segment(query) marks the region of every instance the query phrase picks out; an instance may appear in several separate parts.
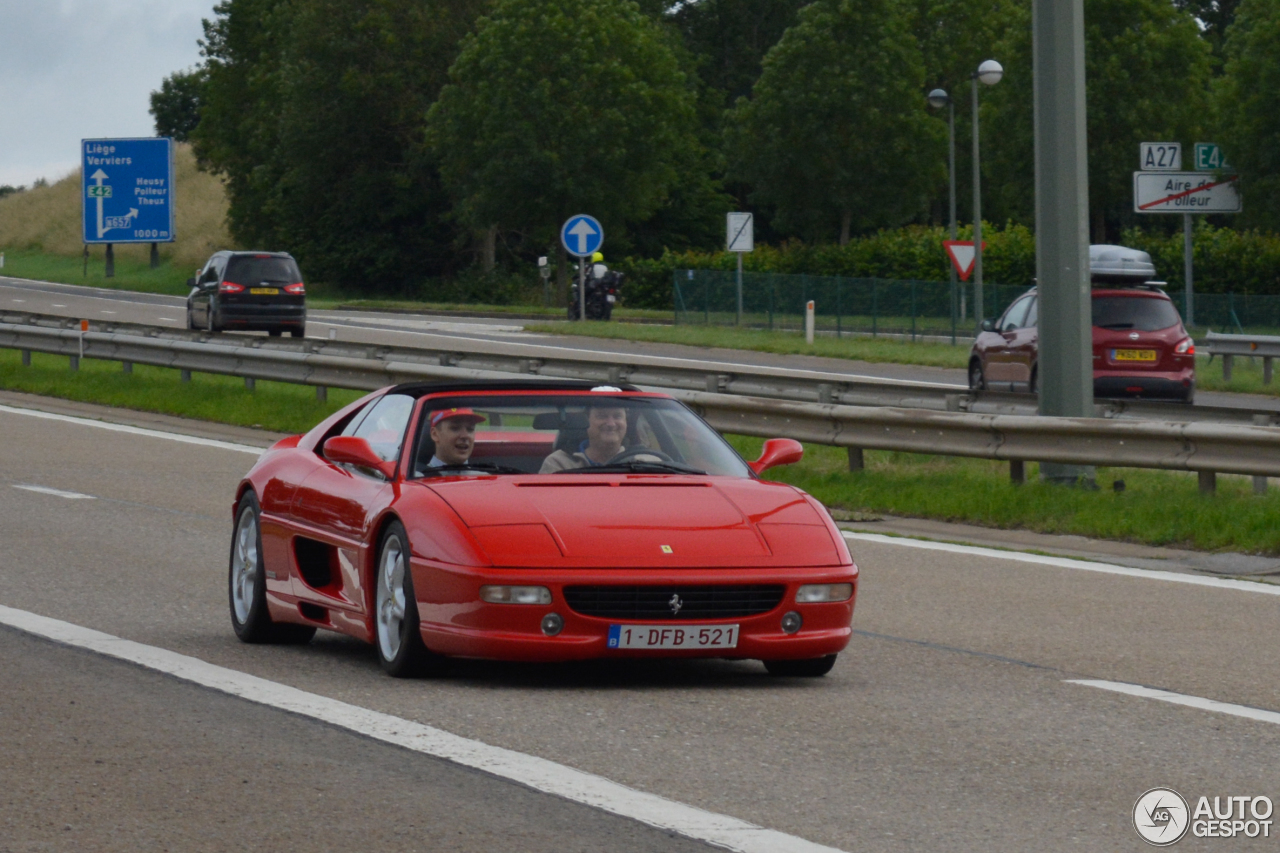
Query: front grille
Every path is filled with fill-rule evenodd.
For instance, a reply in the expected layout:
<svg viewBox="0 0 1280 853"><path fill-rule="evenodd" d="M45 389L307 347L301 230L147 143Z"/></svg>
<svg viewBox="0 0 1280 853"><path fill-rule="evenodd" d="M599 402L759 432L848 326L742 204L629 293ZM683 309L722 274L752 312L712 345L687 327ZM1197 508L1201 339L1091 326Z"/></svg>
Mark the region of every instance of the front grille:
<svg viewBox="0 0 1280 853"><path fill-rule="evenodd" d="M689 621L704 619L737 618L765 613L778 606L785 592L785 585L776 585L654 586L628 585L572 586L563 589L569 608L583 615L602 618L620 619ZM672 607L674 597L680 598L678 611Z"/></svg>

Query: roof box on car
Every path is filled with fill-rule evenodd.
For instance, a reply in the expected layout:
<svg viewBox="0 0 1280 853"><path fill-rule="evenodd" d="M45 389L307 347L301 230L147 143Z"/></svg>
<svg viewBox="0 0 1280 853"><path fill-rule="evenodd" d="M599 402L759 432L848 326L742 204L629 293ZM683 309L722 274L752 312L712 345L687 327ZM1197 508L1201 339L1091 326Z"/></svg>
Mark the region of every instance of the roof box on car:
<svg viewBox="0 0 1280 853"><path fill-rule="evenodd" d="M1148 252L1121 246L1100 244L1090 246L1090 270L1092 283L1120 283L1135 284L1149 281L1155 277L1155 268Z"/></svg>

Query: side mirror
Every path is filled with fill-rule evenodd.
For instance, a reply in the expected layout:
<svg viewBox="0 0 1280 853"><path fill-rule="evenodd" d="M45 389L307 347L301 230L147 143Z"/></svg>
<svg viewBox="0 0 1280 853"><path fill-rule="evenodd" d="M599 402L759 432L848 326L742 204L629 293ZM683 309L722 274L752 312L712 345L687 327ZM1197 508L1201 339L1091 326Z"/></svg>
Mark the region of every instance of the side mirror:
<svg viewBox="0 0 1280 853"><path fill-rule="evenodd" d="M981 324L982 331L987 332L994 332L996 329L994 320L990 319L984 319Z"/></svg>
<svg viewBox="0 0 1280 853"><path fill-rule="evenodd" d="M395 478L396 462L384 460L376 454L365 439L352 436L336 436L327 440L323 446L323 455L329 461L340 464L347 464L376 470L389 480Z"/></svg>
<svg viewBox="0 0 1280 853"><path fill-rule="evenodd" d="M797 463L803 458L804 448L798 441L782 438L768 439L764 444L761 455L756 461L748 463L749 467L757 474L774 467Z"/></svg>
<svg viewBox="0 0 1280 853"><path fill-rule="evenodd" d="M187 279L186 286L189 288L195 288L196 284L196 277L191 277Z"/></svg>

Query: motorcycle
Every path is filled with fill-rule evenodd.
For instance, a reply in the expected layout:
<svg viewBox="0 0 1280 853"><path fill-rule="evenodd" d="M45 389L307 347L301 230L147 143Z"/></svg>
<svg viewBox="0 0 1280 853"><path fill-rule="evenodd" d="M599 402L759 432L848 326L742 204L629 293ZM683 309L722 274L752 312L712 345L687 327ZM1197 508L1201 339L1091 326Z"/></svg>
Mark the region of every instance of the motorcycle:
<svg viewBox="0 0 1280 853"><path fill-rule="evenodd" d="M625 274L607 270L597 276L594 268L588 268L586 275L585 312L588 320L610 320L613 308L617 301ZM573 320L579 319L579 301L577 280L576 275L570 289L568 309L568 319Z"/></svg>

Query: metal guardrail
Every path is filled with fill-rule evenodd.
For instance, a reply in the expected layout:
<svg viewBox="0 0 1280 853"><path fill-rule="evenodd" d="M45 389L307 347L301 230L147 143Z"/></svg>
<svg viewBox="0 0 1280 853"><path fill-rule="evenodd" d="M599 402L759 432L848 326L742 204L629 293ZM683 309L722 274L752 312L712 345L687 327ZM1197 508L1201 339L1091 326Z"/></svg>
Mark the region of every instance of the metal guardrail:
<svg viewBox="0 0 1280 853"><path fill-rule="evenodd" d="M625 382L668 390L696 391L813 403L979 413L1036 415L1035 395L987 391L975 396L963 385L856 376L834 372L711 362L691 366L688 359L586 351L568 353L563 348L520 342L468 340L453 348L411 348L309 338L301 340L220 334L130 323L90 321L89 331L81 336L78 320L60 316L0 311L0 346L76 356L83 336L85 357L158 365L188 371L224 374L318 386L369 389L396 382L433 378L466 378L488 373L511 373L611 383ZM1280 424L1280 412L1138 400L1110 400L1095 405L1097 417L1253 424L1261 417Z"/></svg>
<svg viewBox="0 0 1280 853"><path fill-rule="evenodd" d="M1258 425L1106 418L1060 418L1015 414L939 411L908 407L791 400L661 384L670 377L649 364L622 372L620 366L562 358L561 364L589 365L576 374L537 371L539 375L620 381L660 388L693 407L718 430L765 437L781 435L818 444L1007 460L1015 479L1020 479L1024 461L1162 469L1200 472L1202 489L1212 490L1215 472L1280 477L1280 430L1270 426L1270 415L1259 417ZM0 314L0 347L149 365L311 385L371 389L408 380L494 378L536 372L510 369L514 361L499 353L454 353L308 340L286 341L113 324L111 330L81 332L59 318L38 324L9 322L12 316ZM688 386L691 368L675 376ZM1193 407L1177 406L1175 412L1189 415ZM757 378L758 387L781 389Z"/></svg>
<svg viewBox="0 0 1280 853"><path fill-rule="evenodd" d="M1240 356L1263 358L1263 384L1270 384L1273 376L1272 359L1280 356L1280 337L1260 335L1232 335L1216 333L1210 330L1205 337L1205 348L1212 357L1221 356L1224 381L1231 381L1234 358Z"/></svg>

